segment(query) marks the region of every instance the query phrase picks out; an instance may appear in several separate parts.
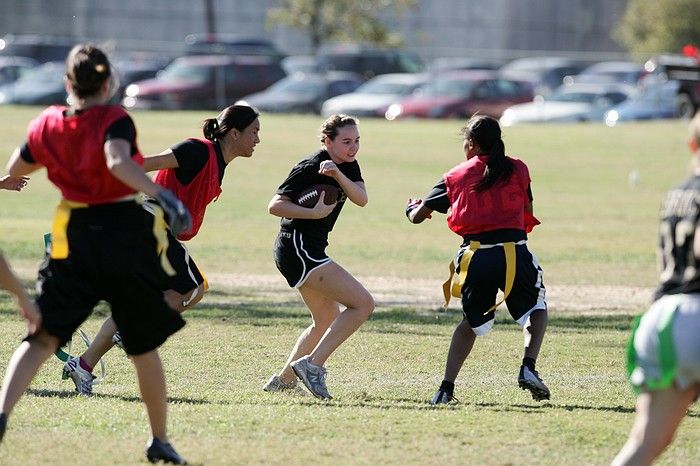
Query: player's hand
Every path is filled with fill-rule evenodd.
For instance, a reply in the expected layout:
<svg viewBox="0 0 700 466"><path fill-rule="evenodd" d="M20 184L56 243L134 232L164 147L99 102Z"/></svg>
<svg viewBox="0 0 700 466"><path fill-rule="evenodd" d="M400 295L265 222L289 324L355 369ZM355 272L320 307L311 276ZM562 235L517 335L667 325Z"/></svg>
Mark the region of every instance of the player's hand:
<svg viewBox="0 0 700 466"><path fill-rule="evenodd" d="M320 164L319 173L320 174L331 177L335 179L341 173L336 164L331 160L325 160Z"/></svg>
<svg viewBox="0 0 700 466"><path fill-rule="evenodd" d="M28 330L28 334L32 335L38 331L41 326L42 319L41 314L36 305L31 299L17 298L17 303L20 309L20 316L27 321Z"/></svg>
<svg viewBox="0 0 700 466"><path fill-rule="evenodd" d="M154 196L165 212L167 222L173 235L177 236L181 233L189 230L192 226L192 219L190 214L184 204L169 190L163 189Z"/></svg>
<svg viewBox="0 0 700 466"><path fill-rule="evenodd" d="M14 191L21 191L27 184L29 177L23 176L17 177L13 177L9 175L0 178L0 189L4 189Z"/></svg>
<svg viewBox="0 0 700 466"><path fill-rule="evenodd" d="M408 198L405 211L407 219L411 220L410 214L416 209L420 208L423 202L423 200L419 198L418 199ZM428 213L425 217L427 219L431 219L433 214Z"/></svg>
<svg viewBox="0 0 700 466"><path fill-rule="evenodd" d="M337 204L337 202L329 205L325 204L324 200L325 196L325 191L321 191L320 194L319 199L315 205L312 209L314 213L314 218L319 219L327 217L334 209Z"/></svg>

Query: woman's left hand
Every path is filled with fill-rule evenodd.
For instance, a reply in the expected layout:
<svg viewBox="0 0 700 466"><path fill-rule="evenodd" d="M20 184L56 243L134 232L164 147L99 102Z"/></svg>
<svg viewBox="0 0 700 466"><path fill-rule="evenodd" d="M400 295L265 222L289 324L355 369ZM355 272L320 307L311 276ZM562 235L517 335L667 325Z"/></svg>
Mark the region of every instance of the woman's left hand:
<svg viewBox="0 0 700 466"><path fill-rule="evenodd" d="M337 176L341 173L336 164L331 160L325 160L320 164L319 173L320 174L331 177L337 180Z"/></svg>

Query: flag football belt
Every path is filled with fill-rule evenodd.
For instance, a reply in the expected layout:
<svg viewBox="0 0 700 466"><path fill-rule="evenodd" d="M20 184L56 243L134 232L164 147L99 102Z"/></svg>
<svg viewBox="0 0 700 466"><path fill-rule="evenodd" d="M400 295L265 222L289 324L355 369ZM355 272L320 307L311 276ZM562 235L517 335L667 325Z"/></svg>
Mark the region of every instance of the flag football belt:
<svg viewBox="0 0 700 466"><path fill-rule="evenodd" d="M69 254L69 249L67 235L67 228L70 220L71 214L74 209L88 208L89 204L62 199L56 209L53 220L51 232L51 253L50 257L53 259L67 259ZM160 257L163 270L170 276L174 276L176 272L168 260L166 252L168 245L168 240L166 231L167 225L164 218L164 213L161 207L157 205L153 205L152 212L154 216L153 233L157 241L157 252ZM114 201L119 202L134 200L138 203L142 202L136 196L131 195Z"/></svg>
<svg viewBox="0 0 700 466"><path fill-rule="evenodd" d="M495 247L504 247L506 266L506 272L503 298L488 309L484 314L485 315L493 311L506 300L512 289L514 281L516 269L516 259L515 246L526 244L526 240L521 240L517 242L508 242L493 244L482 244L478 241L470 241L468 247L465 248L459 261L459 274L455 274L456 267L455 263L456 259L450 262L449 267L449 277L442 285L443 293L445 300L443 306L446 310L452 296L457 297L461 297L461 292L467 277L467 273L471 259L475 252L480 249L487 249Z"/></svg>

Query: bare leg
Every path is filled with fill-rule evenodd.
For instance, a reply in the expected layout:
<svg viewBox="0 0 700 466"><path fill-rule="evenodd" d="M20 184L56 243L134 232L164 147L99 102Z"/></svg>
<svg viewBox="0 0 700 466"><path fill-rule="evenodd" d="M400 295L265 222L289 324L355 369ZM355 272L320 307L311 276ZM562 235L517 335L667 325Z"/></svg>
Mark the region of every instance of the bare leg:
<svg viewBox="0 0 700 466"><path fill-rule="evenodd" d="M152 433L152 436L164 442L168 442L167 435L167 398L165 377L161 361L157 349L150 352L130 357L136 370L141 394L143 401L146 406Z"/></svg>
<svg viewBox="0 0 700 466"><path fill-rule="evenodd" d="M476 340L476 336L471 327L465 318L454 330L448 354L445 370L444 380L454 383L463 364L470 353Z"/></svg>
<svg viewBox="0 0 700 466"><path fill-rule="evenodd" d="M86 363L91 367L95 367L99 361L114 345L112 338L117 329L116 325L111 317L108 317L103 324L88 348L81 356Z"/></svg>
<svg viewBox="0 0 700 466"><path fill-rule="evenodd" d="M697 384L681 391L673 387L665 390L641 393L637 399L635 420L627 441L612 463L613 466L632 465L650 465L672 441L674 435L688 408L693 402L700 389L700 385Z"/></svg>
<svg viewBox="0 0 700 466"><path fill-rule="evenodd" d="M332 262L315 270L308 278L306 282L299 290L303 297L310 290L346 307L332 323L322 338L310 354L310 362L315 365L323 366L330 355L366 321L374 310L374 300L368 291L349 273L336 263ZM312 315L316 312L323 312L312 310Z"/></svg>
<svg viewBox="0 0 700 466"><path fill-rule="evenodd" d="M309 354L316 346L331 324L340 314L338 303L307 287L303 292L300 291L302 298L312 314L313 323L302 332L289 356L285 365L279 376L286 384L297 379L291 367L291 363L301 357Z"/></svg>
<svg viewBox="0 0 700 466"><path fill-rule="evenodd" d="M530 316L527 322L523 328L524 340L524 356L536 360L540 351L548 321L548 314L546 310L535 310Z"/></svg>
<svg viewBox="0 0 700 466"><path fill-rule="evenodd" d="M27 388L40 367L56 350L59 342L57 338L41 330L32 340L23 342L15 351L8 364L0 395L0 412L9 415L15 405Z"/></svg>

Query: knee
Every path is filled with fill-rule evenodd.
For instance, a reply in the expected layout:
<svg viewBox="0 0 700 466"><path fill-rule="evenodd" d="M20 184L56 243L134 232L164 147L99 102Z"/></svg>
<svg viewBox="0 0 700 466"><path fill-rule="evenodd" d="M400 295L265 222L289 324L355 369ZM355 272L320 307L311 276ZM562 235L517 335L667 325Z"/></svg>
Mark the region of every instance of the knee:
<svg viewBox="0 0 700 466"><path fill-rule="evenodd" d="M376 306L374 299L368 292L363 297L361 301L356 308L362 315L367 320L373 313Z"/></svg>

